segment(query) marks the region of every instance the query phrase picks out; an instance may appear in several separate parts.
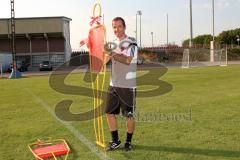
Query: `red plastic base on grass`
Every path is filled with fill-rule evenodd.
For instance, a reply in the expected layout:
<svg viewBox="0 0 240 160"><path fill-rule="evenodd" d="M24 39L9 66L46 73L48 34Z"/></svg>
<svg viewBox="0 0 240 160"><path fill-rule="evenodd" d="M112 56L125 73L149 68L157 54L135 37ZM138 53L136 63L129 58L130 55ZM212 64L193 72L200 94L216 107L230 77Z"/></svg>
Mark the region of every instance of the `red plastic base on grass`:
<svg viewBox="0 0 240 160"><path fill-rule="evenodd" d="M53 157L52 153L56 156L66 155L69 151L67 147L63 142L62 144L58 144L50 146L43 146L36 148L33 149L34 153L41 158L48 158Z"/></svg>

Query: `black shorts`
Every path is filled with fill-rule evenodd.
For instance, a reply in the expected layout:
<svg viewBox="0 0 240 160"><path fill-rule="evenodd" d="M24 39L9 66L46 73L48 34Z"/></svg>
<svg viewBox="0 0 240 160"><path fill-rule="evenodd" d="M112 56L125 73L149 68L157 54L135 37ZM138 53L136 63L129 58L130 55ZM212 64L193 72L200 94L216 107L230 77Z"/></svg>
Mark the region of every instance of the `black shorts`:
<svg viewBox="0 0 240 160"><path fill-rule="evenodd" d="M122 115L126 117L133 117L135 111L136 105L136 88L124 88L114 87L110 86L108 89L107 99L105 112L108 114L119 114L120 112L120 107L121 109Z"/></svg>

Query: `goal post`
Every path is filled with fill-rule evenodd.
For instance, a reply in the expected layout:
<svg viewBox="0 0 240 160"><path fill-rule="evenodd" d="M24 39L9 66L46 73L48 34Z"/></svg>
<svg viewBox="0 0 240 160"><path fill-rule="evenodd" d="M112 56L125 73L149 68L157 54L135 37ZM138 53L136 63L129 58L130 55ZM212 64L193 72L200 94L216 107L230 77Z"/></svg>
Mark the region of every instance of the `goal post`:
<svg viewBox="0 0 240 160"><path fill-rule="evenodd" d="M192 49L184 49L182 59L182 68L198 67L211 66L227 66L228 63L226 62L228 61L227 56L227 48L221 49L215 49L213 54L211 54L211 50L209 49L196 49L190 48ZM214 59L214 61L211 60Z"/></svg>
<svg viewBox="0 0 240 160"><path fill-rule="evenodd" d="M220 60L220 66L227 66L228 64L228 54L227 47L226 49L222 49L221 51Z"/></svg>
<svg viewBox="0 0 240 160"><path fill-rule="evenodd" d="M189 49L184 49L183 53L182 64L182 68L189 68L189 61L190 63L189 54Z"/></svg>

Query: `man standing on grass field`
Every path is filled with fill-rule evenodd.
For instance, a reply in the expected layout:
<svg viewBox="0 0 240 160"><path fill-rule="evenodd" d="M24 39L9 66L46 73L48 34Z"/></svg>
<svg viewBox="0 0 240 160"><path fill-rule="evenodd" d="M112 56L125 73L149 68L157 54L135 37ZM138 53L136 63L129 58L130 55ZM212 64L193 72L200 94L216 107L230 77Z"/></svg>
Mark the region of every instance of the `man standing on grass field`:
<svg viewBox="0 0 240 160"><path fill-rule="evenodd" d="M132 149L131 141L133 133L135 128L134 113L135 109L136 87L136 78L137 58L138 50L136 42L134 38L128 37L125 33L126 27L124 19L120 17L115 17L112 22L112 25L114 33L117 39L114 42L115 46L110 56L107 57L105 61L112 60L112 65L110 85L108 90L106 106L106 116L109 128L111 132L112 137L112 141L111 141L109 146L108 151L114 150L120 146L121 142L118 136L118 131L117 120L116 116L120 113L121 108L122 115L126 118L127 130L126 137L126 141L124 147L125 151L128 151Z"/></svg>

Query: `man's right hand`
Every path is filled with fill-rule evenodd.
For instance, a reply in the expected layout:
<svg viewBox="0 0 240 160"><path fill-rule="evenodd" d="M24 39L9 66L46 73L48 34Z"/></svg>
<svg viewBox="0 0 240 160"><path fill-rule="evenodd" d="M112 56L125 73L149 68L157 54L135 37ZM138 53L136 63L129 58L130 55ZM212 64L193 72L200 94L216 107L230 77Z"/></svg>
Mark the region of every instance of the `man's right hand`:
<svg viewBox="0 0 240 160"><path fill-rule="evenodd" d="M112 57L109 53L108 55L108 52L104 52L104 64L108 63L108 61L112 59Z"/></svg>

